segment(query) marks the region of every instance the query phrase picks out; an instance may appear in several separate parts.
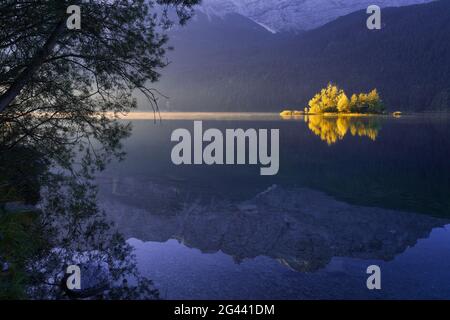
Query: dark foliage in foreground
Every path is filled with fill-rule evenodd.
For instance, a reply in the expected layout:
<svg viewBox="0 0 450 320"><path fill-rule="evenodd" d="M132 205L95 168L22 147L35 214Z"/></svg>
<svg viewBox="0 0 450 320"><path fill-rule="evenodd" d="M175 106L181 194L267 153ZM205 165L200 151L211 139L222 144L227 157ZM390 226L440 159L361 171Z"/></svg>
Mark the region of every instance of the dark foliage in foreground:
<svg viewBox="0 0 450 320"><path fill-rule="evenodd" d="M66 265L89 263L104 266L110 283L110 289L102 298L157 298L158 294L151 282L139 275L130 246L106 219L96 202L96 188L92 181L95 172L103 169L112 158L122 159L121 140L129 135L129 124L118 122L114 115L132 110L136 105L131 93L137 89L147 97L149 104L156 110L157 92L147 85L159 79L159 70L166 65L167 30L176 18L181 25L190 17L192 5L198 0L168 0L146 1L142 0L84 1L31 1L8 0L0 2L0 255L0 262L8 261L9 268L1 274L0 298L65 298L62 282ZM82 11L82 30L66 29L67 7L79 3ZM26 204L38 205L30 211ZM132 283L125 285L125 280L132 279Z"/></svg>

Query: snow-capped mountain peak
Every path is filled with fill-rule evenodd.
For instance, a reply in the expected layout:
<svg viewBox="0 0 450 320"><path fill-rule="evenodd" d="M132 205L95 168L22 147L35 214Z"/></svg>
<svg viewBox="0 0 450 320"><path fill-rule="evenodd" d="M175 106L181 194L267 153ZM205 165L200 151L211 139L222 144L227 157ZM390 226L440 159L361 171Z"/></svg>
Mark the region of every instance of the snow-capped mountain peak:
<svg viewBox="0 0 450 320"><path fill-rule="evenodd" d="M394 7L425 3L430 2L435 0L203 0L200 10L208 15L221 16L231 13L237 13L249 18L262 26L272 33L283 31L296 31L313 29L329 22L339 17L375 4L381 7Z"/></svg>

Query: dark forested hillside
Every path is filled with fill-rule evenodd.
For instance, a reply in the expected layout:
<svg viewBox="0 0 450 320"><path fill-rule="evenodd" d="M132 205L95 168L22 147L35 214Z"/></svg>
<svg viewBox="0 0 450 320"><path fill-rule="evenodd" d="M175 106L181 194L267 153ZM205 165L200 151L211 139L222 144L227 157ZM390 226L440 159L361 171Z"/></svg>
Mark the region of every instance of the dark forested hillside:
<svg viewBox="0 0 450 320"><path fill-rule="evenodd" d="M320 28L300 35L286 34L273 34L249 20L237 15L210 19L199 14L196 21L185 29L173 31L172 43L175 47L172 57L173 63L164 73L159 88L171 98L162 108L166 110L243 111L277 111L284 107L304 108L311 96L330 81L337 83L348 92L367 91L375 87L380 91L389 110L417 111L450 110L450 1L445 0L427 4L398 8L383 9L382 14L383 29L378 31L371 31L366 28L367 13L360 11L340 18Z"/></svg>

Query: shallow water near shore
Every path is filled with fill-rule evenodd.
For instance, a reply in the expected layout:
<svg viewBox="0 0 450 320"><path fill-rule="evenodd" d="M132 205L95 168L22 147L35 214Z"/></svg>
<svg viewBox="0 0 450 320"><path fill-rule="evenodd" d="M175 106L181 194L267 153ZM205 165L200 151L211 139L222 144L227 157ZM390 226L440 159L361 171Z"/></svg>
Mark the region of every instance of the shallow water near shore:
<svg viewBox="0 0 450 320"><path fill-rule="evenodd" d="M202 299L229 299L450 298L450 165L450 116L414 115L395 118L387 116L373 117L303 117L283 119L274 114L195 114L161 114L162 121L154 121L149 115L127 118L133 125L133 135L123 143L128 156L123 162L111 164L97 179L100 189L99 200L108 215L135 248L140 270L155 282L163 298ZM177 128L193 129L193 120L203 120L203 128L237 129L280 129L280 172L275 176L259 176L259 166L238 166L176 166L172 164L170 134ZM373 264L380 265L382 273L382 290L368 291L366 268Z"/></svg>

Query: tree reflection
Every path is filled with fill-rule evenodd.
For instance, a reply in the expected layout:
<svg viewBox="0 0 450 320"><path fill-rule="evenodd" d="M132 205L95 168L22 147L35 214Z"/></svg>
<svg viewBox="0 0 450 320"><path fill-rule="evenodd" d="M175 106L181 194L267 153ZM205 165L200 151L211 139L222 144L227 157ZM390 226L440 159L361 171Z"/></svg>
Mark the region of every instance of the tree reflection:
<svg viewBox="0 0 450 320"><path fill-rule="evenodd" d="M158 298L158 293L148 279L140 277L133 257L131 248L105 217L105 213L97 207L96 198L97 191L92 179L95 172L102 169L111 158L124 156L120 150L120 140L129 135L129 126L112 121L102 123L101 118L95 120L99 127L95 134L87 130L79 131L76 122L61 118L55 120L49 125L36 126L33 130L29 129L31 125L40 119L39 115L23 117L10 111L0 118L0 262L7 265L1 273L0 298L67 298L63 279L66 266L76 264L100 265L105 266L109 289L103 292L96 292L103 298Z"/></svg>
<svg viewBox="0 0 450 320"><path fill-rule="evenodd" d="M375 117L364 117L342 116L329 116L316 115L312 116L305 116L305 121L307 122L309 129L323 141L330 145L332 145L345 138L349 134L353 136L366 137L373 141L375 141L381 128L379 119Z"/></svg>

